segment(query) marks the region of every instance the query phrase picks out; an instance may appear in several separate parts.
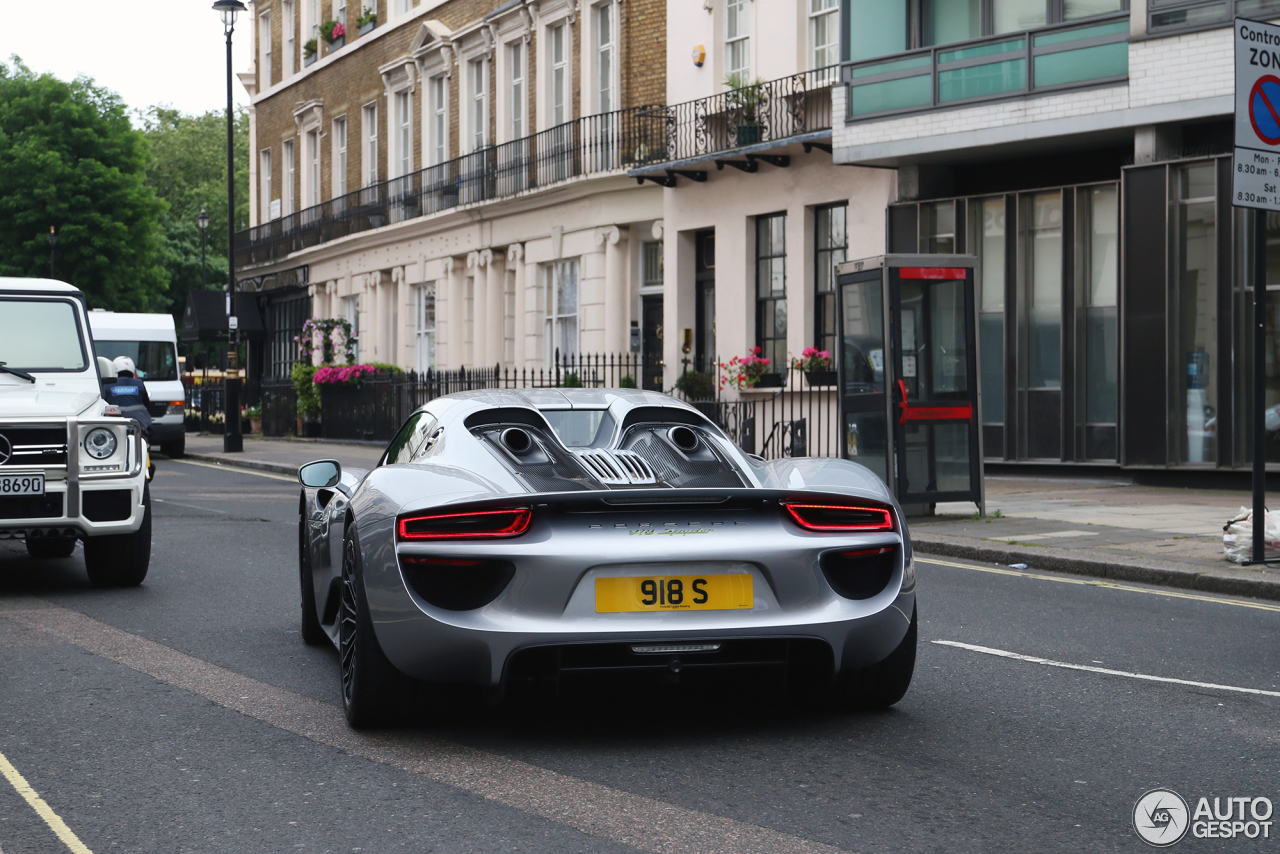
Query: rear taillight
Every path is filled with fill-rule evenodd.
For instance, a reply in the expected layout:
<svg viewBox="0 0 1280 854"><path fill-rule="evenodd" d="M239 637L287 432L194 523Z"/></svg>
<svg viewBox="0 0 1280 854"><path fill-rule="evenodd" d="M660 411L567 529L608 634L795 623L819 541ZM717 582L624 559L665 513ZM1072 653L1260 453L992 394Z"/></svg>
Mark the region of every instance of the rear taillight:
<svg viewBox="0 0 1280 854"><path fill-rule="evenodd" d="M804 530L823 533L881 532L894 530L894 523L891 511L887 508L871 505L856 505L850 504L785 502L784 506L796 523Z"/></svg>
<svg viewBox="0 0 1280 854"><path fill-rule="evenodd" d="M479 510L457 513L437 513L404 517L398 521L397 531L399 540L412 541L510 538L525 534L531 522L531 510L528 506L487 510Z"/></svg>

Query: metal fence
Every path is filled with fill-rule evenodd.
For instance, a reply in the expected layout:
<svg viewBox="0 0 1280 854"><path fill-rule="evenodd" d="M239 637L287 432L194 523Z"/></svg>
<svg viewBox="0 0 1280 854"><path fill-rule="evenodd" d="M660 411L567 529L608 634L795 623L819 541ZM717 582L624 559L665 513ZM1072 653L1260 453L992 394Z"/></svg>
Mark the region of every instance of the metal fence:
<svg viewBox="0 0 1280 854"><path fill-rule="evenodd" d="M774 142L832 128L831 87L838 79L839 66L833 65L770 81L764 81L664 108L667 119L666 161L675 161L768 142Z"/></svg>
<svg viewBox="0 0 1280 854"><path fill-rule="evenodd" d="M507 197L588 174L608 172L669 159L665 148L669 118L664 106L642 106L601 114L585 116L520 139L484 148L400 177L388 179L235 234L235 266L239 268L284 257L290 253L349 235L467 204Z"/></svg>

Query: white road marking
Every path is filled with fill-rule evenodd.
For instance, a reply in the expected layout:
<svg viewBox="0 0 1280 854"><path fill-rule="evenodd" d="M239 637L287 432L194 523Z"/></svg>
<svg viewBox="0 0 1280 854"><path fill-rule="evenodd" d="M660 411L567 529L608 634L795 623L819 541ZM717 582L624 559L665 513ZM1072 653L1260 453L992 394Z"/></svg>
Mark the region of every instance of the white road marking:
<svg viewBox="0 0 1280 854"><path fill-rule="evenodd" d="M91 850L87 847L28 783L4 755L0 753L0 772L45 822L60 840L75 854L92 854Z"/></svg>
<svg viewBox="0 0 1280 854"><path fill-rule="evenodd" d="M226 472L244 474L286 481L292 483L298 483L297 478L283 475L234 466L229 466L183 459L170 461L186 465L204 467Z"/></svg>
<svg viewBox="0 0 1280 854"><path fill-rule="evenodd" d="M1207 602L1267 611L1280 612L1280 605L1251 600L1232 599L1204 594L1187 593L1168 589L1141 587L1085 577L1070 577L1043 575L1038 573L987 566L957 563L919 555L914 555L914 562L945 566L987 573L1021 577L1037 580L1096 587L1122 591Z"/></svg>
<svg viewBox="0 0 1280 854"><path fill-rule="evenodd" d="M75 646L283 730L370 760L400 768L520 811L573 828L586 834L659 854L841 854L841 849L750 823L684 807L546 769L502 755L412 733L365 734L348 729L337 707L254 679L111 626L80 613L39 600L26 599L27 610L0 609L4 618L49 634Z"/></svg>
<svg viewBox="0 0 1280 854"><path fill-rule="evenodd" d="M1053 667L1135 679L1154 682L1272 697L1280 697L1280 692L1180 679L1063 662L1021 654L993 648L946 640L933 640L934 644L956 648L1019 661Z"/></svg>

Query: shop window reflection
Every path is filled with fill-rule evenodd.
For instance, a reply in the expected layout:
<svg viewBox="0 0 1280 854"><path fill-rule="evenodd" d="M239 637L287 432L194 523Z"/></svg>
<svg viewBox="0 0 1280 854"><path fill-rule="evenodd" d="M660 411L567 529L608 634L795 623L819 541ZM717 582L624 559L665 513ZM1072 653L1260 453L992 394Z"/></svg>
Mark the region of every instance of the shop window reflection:
<svg viewBox="0 0 1280 854"><path fill-rule="evenodd" d="M1177 184L1176 289L1173 346L1176 370L1171 423L1175 425L1174 462L1209 463L1216 461L1217 401L1216 365L1214 356L1217 352L1217 281L1215 164L1210 161L1182 167Z"/></svg>

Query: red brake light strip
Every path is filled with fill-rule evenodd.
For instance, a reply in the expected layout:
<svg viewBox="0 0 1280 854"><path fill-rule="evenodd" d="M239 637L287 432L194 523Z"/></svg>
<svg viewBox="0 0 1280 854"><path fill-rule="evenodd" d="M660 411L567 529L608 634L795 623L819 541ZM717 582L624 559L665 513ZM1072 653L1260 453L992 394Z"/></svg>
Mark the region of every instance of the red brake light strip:
<svg viewBox="0 0 1280 854"><path fill-rule="evenodd" d="M806 530L817 532L847 532L892 531L894 527L892 515L887 508L870 506L785 503L785 507L798 525ZM805 519L802 514L804 510L857 512L880 516L881 520L862 523L828 524L818 523Z"/></svg>
<svg viewBox="0 0 1280 854"><path fill-rule="evenodd" d="M397 530L399 540L443 540L507 538L522 535L528 528L531 521L531 510L527 507L518 507L444 514L432 514L401 518L398 523ZM408 530L411 523L432 523L448 525L450 521L479 520L491 517L492 527L470 527L452 530Z"/></svg>

